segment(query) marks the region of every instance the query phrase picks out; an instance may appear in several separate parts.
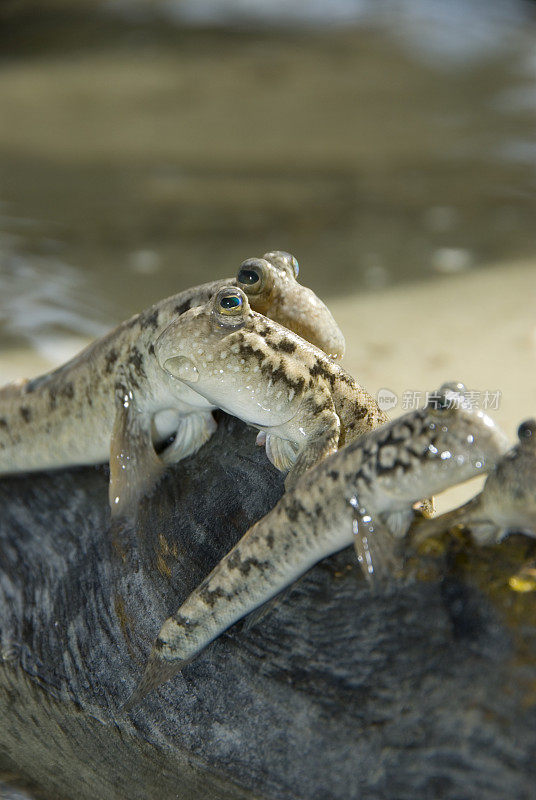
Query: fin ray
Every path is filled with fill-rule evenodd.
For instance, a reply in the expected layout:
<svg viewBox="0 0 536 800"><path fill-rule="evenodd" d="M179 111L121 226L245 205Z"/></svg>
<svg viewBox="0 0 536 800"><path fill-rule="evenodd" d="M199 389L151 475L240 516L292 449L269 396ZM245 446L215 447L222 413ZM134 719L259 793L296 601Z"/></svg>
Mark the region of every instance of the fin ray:
<svg viewBox="0 0 536 800"><path fill-rule="evenodd" d="M384 521L386 526L393 537L400 539L404 538L409 529L414 518L414 513L411 508L407 510L397 510L385 515Z"/></svg>
<svg viewBox="0 0 536 800"><path fill-rule="evenodd" d="M402 575L403 561L398 551L397 542L388 529L377 517L373 518L355 497L350 500L353 510L353 524L354 546L359 563L367 580L372 587L381 588Z"/></svg>
<svg viewBox="0 0 536 800"><path fill-rule="evenodd" d="M272 434L266 434L266 440L265 444L267 456L271 463L279 470L283 472L288 472L296 461L297 453L297 447L293 442L281 438Z"/></svg>
<svg viewBox="0 0 536 800"><path fill-rule="evenodd" d="M294 582L292 585L285 588L269 600L249 613L245 618L243 625L244 630L248 631L256 626L277 606L282 602L284 602L294 587Z"/></svg>
<svg viewBox="0 0 536 800"><path fill-rule="evenodd" d="M152 442L150 418L139 412L129 395L125 394L125 398L118 402L111 440L110 451L110 475L109 498L112 516L116 518L122 516L135 516L138 503L141 497L150 492L161 476L164 466L155 451Z"/></svg>
<svg viewBox="0 0 536 800"><path fill-rule="evenodd" d="M337 451L338 437L338 431L336 435L327 435L308 443L308 444L300 453L294 464L291 468L285 480L285 487L287 491L292 488L300 477L309 469L316 465L329 455L333 454Z"/></svg>
<svg viewBox="0 0 536 800"><path fill-rule="evenodd" d="M216 430L217 424L209 411L208 413L191 413L181 417L175 435L174 441L166 448L161 452L160 457L166 465L174 464L195 453L207 442Z"/></svg>

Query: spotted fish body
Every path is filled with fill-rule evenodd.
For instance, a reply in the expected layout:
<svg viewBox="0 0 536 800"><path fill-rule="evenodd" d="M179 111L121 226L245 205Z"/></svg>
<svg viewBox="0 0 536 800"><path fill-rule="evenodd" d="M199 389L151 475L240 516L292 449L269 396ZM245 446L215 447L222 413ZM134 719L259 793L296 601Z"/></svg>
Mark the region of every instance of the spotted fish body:
<svg viewBox="0 0 536 800"><path fill-rule="evenodd" d="M419 521L412 531L415 541L421 541L430 536L445 532L456 525L462 525L468 527L477 543L481 545L495 544L510 533L523 533L536 538L536 420L532 419L522 423L518 430L518 442L502 458L488 476L481 492L462 506L428 521Z"/></svg>
<svg viewBox="0 0 536 800"><path fill-rule="evenodd" d="M156 357L162 367L209 402L259 429L258 443L265 444L268 457L282 471L290 471L286 484L288 488L307 469L344 444L386 422L387 418L375 401L345 370L322 351L276 322L252 310L244 293L238 287L223 287L206 305L191 310L175 321L161 334L155 345Z"/></svg>
<svg viewBox="0 0 536 800"><path fill-rule="evenodd" d="M344 339L330 312L312 291L297 282L297 262L288 253L273 252L260 259L250 259L242 264L236 279L212 282L186 291L160 302L122 324L106 336L93 343L61 368L37 378L0 389L0 474L111 461L111 504L125 508L145 485L150 486L164 466L196 451L215 430L211 404L160 368L154 354L154 341L165 327L193 307L203 304L224 285L238 285L251 295L251 302L290 327L294 327L338 358L344 351ZM157 458L153 445L163 445L173 435L176 441Z"/></svg>
<svg viewBox="0 0 536 800"><path fill-rule="evenodd" d="M164 623L152 649L144 675L129 703L130 707L158 685L178 672L223 631L239 619L271 599L321 559L353 543L363 572L369 580L389 578L398 567L396 542L405 534L412 519L412 504L421 497L436 493L493 467L509 446L504 436L483 412L466 407L444 409L428 407L408 414L354 441L304 474L268 515L254 525L187 599L177 612Z"/></svg>

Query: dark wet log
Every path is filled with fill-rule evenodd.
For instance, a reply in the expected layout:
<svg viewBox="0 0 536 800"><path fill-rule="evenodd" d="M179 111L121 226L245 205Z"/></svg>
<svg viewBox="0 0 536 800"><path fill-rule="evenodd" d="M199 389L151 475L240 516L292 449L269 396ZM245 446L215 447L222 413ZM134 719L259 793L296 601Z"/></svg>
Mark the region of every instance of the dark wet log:
<svg viewBox="0 0 536 800"><path fill-rule="evenodd" d="M34 787L35 797L95 799L240 798L326 799L533 798L536 775L536 690L534 593L519 596L507 589L505 576L522 557L534 557L534 545L522 539L480 553L455 542L424 562L425 578L377 597L368 590L349 550L320 564L296 585L289 596L251 631L236 624L178 676L144 701L128 718L118 711L139 677L151 641L161 623L255 519L276 503L283 483L254 442L254 432L225 416L215 437L201 452L168 475L142 510L140 542L127 527L110 535L106 472L103 468L9 478L0 481L0 616L2 665L0 669L0 776Z"/></svg>

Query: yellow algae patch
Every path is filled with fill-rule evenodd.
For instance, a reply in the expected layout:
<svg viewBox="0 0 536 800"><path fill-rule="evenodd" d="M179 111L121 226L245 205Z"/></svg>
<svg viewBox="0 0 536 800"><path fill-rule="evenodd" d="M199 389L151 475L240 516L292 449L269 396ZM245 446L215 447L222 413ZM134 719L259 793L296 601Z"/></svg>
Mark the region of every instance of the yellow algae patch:
<svg viewBox="0 0 536 800"><path fill-rule="evenodd" d="M512 590L517 592L524 593L534 591L536 588L536 579L532 578L533 579L522 578L517 575L514 575L509 579L508 584Z"/></svg>
<svg viewBox="0 0 536 800"><path fill-rule="evenodd" d="M532 563L529 565L523 566L515 575L511 576L508 582L509 585L512 590L523 593L534 591L536 588L536 566Z"/></svg>

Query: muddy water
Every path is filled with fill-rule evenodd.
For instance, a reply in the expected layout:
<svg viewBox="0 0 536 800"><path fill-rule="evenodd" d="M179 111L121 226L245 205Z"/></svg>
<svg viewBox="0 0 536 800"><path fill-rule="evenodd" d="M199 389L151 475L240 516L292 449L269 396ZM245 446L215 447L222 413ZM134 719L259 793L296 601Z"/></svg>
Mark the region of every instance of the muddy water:
<svg viewBox="0 0 536 800"><path fill-rule="evenodd" d="M54 362L119 319L163 296L193 284L232 273L242 258L280 247L298 254L304 281L328 298L362 293L409 281L426 282L446 273L484 269L488 264L536 254L535 198L534 87L536 31L529 18L511 28L491 56L466 57L454 63L439 52L423 55L397 35L396 18L392 25L301 31L180 28L92 14L76 18L58 12L55 16L10 17L1 25L0 106L0 343L5 357L25 350Z"/></svg>

